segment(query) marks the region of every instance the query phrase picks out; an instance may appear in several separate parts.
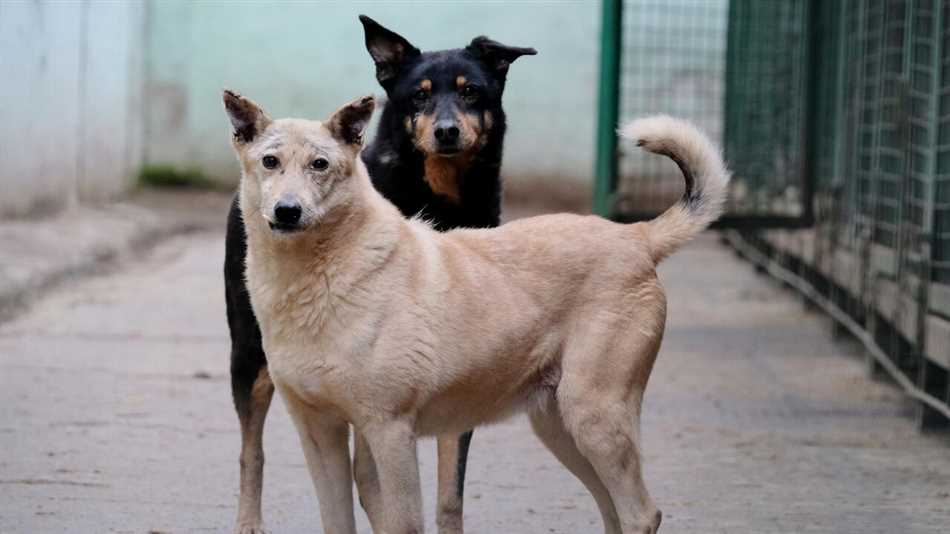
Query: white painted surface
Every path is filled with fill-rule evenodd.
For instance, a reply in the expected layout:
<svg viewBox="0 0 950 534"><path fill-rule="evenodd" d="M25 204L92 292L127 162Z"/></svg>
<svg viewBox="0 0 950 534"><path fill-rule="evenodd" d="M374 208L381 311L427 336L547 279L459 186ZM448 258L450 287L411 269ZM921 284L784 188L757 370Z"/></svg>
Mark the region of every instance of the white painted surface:
<svg viewBox="0 0 950 534"><path fill-rule="evenodd" d="M142 74L141 38L145 11L143 2L68 1L0 1L0 192L0 217L33 215L53 211L84 201L109 200L126 189L140 161L141 141L140 97Z"/></svg>
<svg viewBox="0 0 950 534"><path fill-rule="evenodd" d="M505 178L536 178L589 182L592 173L598 73L600 3L588 1L544 2L330 2L281 4L257 2L241 3L192 3L176 0L150 3L148 161L198 166L219 179L235 183L238 169L229 145L228 126L220 101L221 88L232 88L257 100L274 116L324 117L343 103L363 94L382 94L357 16L362 12L402 35L423 51L463 47L481 33L509 45L536 47L539 55L518 59L510 68L504 102L509 125L504 158Z"/></svg>

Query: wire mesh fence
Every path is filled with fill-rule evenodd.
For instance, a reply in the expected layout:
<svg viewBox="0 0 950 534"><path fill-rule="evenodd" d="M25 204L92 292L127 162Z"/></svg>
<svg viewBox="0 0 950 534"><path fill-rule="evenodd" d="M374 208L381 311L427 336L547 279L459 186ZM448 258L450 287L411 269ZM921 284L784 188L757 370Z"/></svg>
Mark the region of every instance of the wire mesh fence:
<svg viewBox="0 0 950 534"><path fill-rule="evenodd" d="M814 188L814 227L806 232L747 232L746 240L800 275L865 331L884 359L873 363L889 370L921 401L920 420L925 426L950 413L950 385L946 376L950 363L950 290L947 273L950 250L948 183L950 176L950 0L843 0L836 2L800 0L732 0L730 11L725 144L727 157L743 189L734 192L755 195L754 207L766 201L775 210L795 207L783 184L803 183Z"/></svg>
<svg viewBox="0 0 950 534"><path fill-rule="evenodd" d="M650 218L675 201L683 187L674 164L616 143L615 126L640 115L663 112L691 119L723 143L733 177L724 225L741 228L729 238L800 280L807 293L868 346L871 368L887 370L920 404L921 425L950 420L950 67L950 0L604 0L604 28L595 207L600 214L619 220Z"/></svg>
<svg viewBox="0 0 950 534"><path fill-rule="evenodd" d="M728 41L726 124L725 146L732 157L730 163L734 170L730 210L742 214L776 214L797 216L803 213L802 177L804 161L803 144L805 121L805 70L807 49L805 8L802 2L788 1L763 1L759 2L733 2L730 7ZM737 20L758 20L758 24L738 24ZM758 42L769 42L773 46L763 47L749 45Z"/></svg>
<svg viewBox="0 0 950 534"><path fill-rule="evenodd" d="M743 173L736 175L724 223L728 225L766 224L773 225L800 224L807 215L811 191L801 184L803 116L804 53L805 10L800 2L731 3L727 0L605 0L600 120L595 208L603 215L624 220L651 218L672 204L682 192L682 183L677 166L663 158L648 155L632 146L615 144L613 127L642 115L664 113L690 119L719 142L735 138L746 145ZM750 105L728 109L727 79L758 80L728 89L740 92ZM766 22L729 32L731 18L756 17ZM765 37L775 41L775 48L763 49L743 45ZM755 124L755 129L735 129L736 124ZM612 64L614 50L620 51Z"/></svg>
<svg viewBox="0 0 950 534"><path fill-rule="evenodd" d="M622 52L619 91L620 123L648 114L661 113L690 118L719 141L722 131L728 0L641 0L624 3L622 19ZM683 184L676 166L664 158L652 157L633 147L621 144L615 209L623 212L656 213L671 205L682 192Z"/></svg>

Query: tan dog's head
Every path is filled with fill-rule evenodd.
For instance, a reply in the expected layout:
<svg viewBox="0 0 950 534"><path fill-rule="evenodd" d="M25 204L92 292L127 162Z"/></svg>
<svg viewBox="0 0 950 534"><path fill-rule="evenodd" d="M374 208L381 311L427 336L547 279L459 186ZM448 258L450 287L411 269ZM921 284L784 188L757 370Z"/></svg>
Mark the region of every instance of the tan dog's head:
<svg viewBox="0 0 950 534"><path fill-rule="evenodd" d="M342 107L323 122L297 119L271 119L254 101L226 89L222 97L233 128L233 144L242 168L242 210L245 218L262 217L272 231L279 235L295 234L315 226L349 203L357 193L352 177L362 147L364 131L373 113L375 102L372 96L361 97Z"/></svg>

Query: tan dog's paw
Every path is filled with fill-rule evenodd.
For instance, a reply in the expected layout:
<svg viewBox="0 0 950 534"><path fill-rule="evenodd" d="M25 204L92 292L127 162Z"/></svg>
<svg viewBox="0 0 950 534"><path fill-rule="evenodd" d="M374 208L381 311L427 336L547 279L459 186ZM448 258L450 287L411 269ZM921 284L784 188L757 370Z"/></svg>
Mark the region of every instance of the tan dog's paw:
<svg viewBox="0 0 950 534"><path fill-rule="evenodd" d="M234 531L235 534L269 534L264 528L262 522L258 521L252 522L242 522L237 524Z"/></svg>

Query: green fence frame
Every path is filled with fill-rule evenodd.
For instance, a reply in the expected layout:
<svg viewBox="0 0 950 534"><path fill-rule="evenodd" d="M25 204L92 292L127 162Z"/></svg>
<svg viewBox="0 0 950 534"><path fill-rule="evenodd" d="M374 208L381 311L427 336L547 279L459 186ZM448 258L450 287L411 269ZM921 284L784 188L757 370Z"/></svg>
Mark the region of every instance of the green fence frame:
<svg viewBox="0 0 950 534"><path fill-rule="evenodd" d="M616 129L619 115L619 86L621 47L622 0L602 0L600 71L597 129L595 152L595 173L593 207L594 213L608 218L611 214L613 203L613 194L616 188L617 176L617 150L618 142Z"/></svg>

